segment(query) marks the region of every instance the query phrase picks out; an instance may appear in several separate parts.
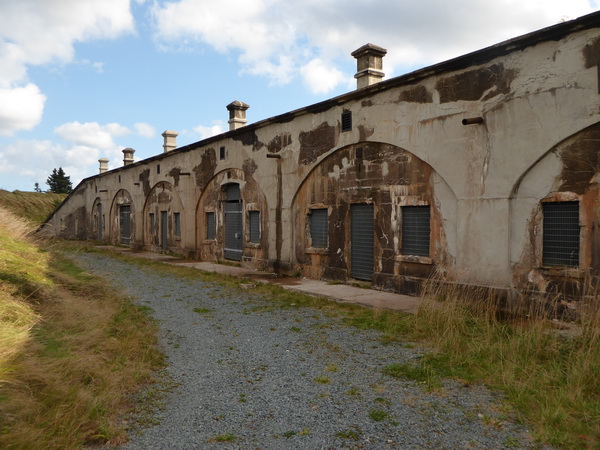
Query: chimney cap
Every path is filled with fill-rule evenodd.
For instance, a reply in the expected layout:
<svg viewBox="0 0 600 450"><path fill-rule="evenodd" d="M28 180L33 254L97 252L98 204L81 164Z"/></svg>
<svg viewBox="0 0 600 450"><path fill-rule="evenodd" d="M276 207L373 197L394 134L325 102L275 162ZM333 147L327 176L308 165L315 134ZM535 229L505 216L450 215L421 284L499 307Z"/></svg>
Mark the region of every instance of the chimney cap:
<svg viewBox="0 0 600 450"><path fill-rule="evenodd" d="M235 110L247 110L250 106L247 104L238 100L236 100L232 102L226 107L228 111Z"/></svg>
<svg viewBox="0 0 600 450"><path fill-rule="evenodd" d="M178 136L179 133L175 131L170 130L166 130L161 134L163 137L170 136Z"/></svg>
<svg viewBox="0 0 600 450"><path fill-rule="evenodd" d="M365 54L371 54L382 57L387 54L387 49L381 47L370 43L367 43L351 53L351 57L352 56L356 58L361 56Z"/></svg>

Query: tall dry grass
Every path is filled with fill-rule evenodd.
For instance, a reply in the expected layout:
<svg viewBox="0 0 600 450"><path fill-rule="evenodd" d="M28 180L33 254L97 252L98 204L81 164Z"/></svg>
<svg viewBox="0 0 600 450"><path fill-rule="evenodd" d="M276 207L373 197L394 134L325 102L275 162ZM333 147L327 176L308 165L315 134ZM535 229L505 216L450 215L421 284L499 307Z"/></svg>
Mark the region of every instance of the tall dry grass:
<svg viewBox="0 0 600 450"><path fill-rule="evenodd" d="M155 326L144 310L134 306L125 298L108 289L101 280L86 274L53 247L40 248L30 237L30 227L0 207L0 334L0 448L77 448L90 443L119 443L126 439L125 428L119 417L130 407L131 396L141 385L152 380L153 372L163 364L163 358L156 348Z"/></svg>
<svg viewBox="0 0 600 450"><path fill-rule="evenodd" d="M517 302L507 303L491 290L466 289L446 285L429 290L426 301L412 321L412 334L430 343L437 353L431 357L432 365L441 365L453 375L469 381L483 381L503 391L512 405L527 422L533 425L538 441L562 447L595 447L600 445L600 335L600 305L596 292L583 292L580 301L582 313L578 324L564 325L544 315L538 303L525 307Z"/></svg>

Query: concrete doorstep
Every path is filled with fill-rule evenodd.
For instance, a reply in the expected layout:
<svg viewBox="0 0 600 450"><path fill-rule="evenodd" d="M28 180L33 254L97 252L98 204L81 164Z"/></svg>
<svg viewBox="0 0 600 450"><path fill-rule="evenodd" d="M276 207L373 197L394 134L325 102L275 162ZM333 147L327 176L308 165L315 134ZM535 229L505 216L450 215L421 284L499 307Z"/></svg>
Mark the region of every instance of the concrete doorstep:
<svg viewBox="0 0 600 450"><path fill-rule="evenodd" d="M415 314L422 301L422 298L341 284L332 283L321 280L289 277L279 277L275 274L270 272L264 272L250 269L211 262L196 262L162 254L147 252L135 252L127 248L108 246L101 246L109 249L123 252L132 256L159 261L169 264L193 268L206 272L210 272L242 278L248 278L259 282L276 284L287 290L299 292L309 295L331 299L336 301L359 304L368 307L400 311L406 313Z"/></svg>

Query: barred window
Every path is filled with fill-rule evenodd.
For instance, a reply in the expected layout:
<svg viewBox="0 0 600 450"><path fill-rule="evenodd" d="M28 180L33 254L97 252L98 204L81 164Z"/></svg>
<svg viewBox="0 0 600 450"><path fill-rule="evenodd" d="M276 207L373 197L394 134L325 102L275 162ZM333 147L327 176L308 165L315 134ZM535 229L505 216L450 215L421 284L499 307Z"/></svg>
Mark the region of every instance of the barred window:
<svg viewBox="0 0 600 450"><path fill-rule="evenodd" d="M154 235L155 233L155 214L153 213L149 213L149 230L151 235Z"/></svg>
<svg viewBox="0 0 600 450"><path fill-rule="evenodd" d="M179 212L175 212L174 214L175 230L175 235L176 237L180 237L181 235L181 225L180 214Z"/></svg>
<svg viewBox="0 0 600 450"><path fill-rule="evenodd" d="M211 211L206 213L206 239L213 240L216 238L216 232L215 213Z"/></svg>
<svg viewBox="0 0 600 450"><path fill-rule="evenodd" d="M402 254L429 257L430 255L430 207L428 206L406 206L402 207Z"/></svg>
<svg viewBox="0 0 600 450"><path fill-rule="evenodd" d="M579 267L579 242L580 238L579 215L579 202L575 201L568 201L566 202L548 202L542 204L543 214L543 253L542 262L543 266L558 267Z"/></svg>
<svg viewBox="0 0 600 450"><path fill-rule="evenodd" d="M251 243L260 243L260 211L249 211L249 235Z"/></svg>
<svg viewBox="0 0 600 450"><path fill-rule="evenodd" d="M350 111L343 111L341 115L341 128L342 132L351 131L352 129L352 112Z"/></svg>
<svg viewBox="0 0 600 450"><path fill-rule="evenodd" d="M328 210L324 208L322 209L312 209L309 216L310 228L310 234L312 242L311 246L314 248L328 248Z"/></svg>

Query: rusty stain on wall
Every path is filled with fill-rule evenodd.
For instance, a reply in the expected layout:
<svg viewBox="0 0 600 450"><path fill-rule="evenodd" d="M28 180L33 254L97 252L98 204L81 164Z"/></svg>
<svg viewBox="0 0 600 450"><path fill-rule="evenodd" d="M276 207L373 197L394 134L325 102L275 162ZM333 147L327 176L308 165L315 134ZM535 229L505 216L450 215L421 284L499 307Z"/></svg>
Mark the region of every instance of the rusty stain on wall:
<svg viewBox="0 0 600 450"><path fill-rule="evenodd" d="M267 149L269 153L278 153L284 148L292 144L292 140L290 132L286 132L276 135L267 145Z"/></svg>
<svg viewBox="0 0 600 450"><path fill-rule="evenodd" d="M335 126L330 126L326 121L311 131L301 131L299 134L300 150L298 164L304 165L308 165L314 162L318 157L327 152L336 146L337 131Z"/></svg>
<svg viewBox="0 0 600 450"><path fill-rule="evenodd" d="M216 169L217 163L216 152L214 148L209 148L203 152L201 156L201 160L200 164L194 167L193 171L195 174L196 186L200 188L204 188L208 182L214 175Z"/></svg>
<svg viewBox="0 0 600 450"><path fill-rule="evenodd" d="M412 88L401 91L398 99L400 102L419 103L431 103L433 100L432 93L427 90L424 86L419 85Z"/></svg>
<svg viewBox="0 0 600 450"><path fill-rule="evenodd" d="M505 69L503 64L498 63L487 67L466 71L440 79L436 84L436 89L439 93L441 103L453 102L462 100L469 101L485 100L500 94L507 94L510 90L510 85L518 73L513 69Z"/></svg>

